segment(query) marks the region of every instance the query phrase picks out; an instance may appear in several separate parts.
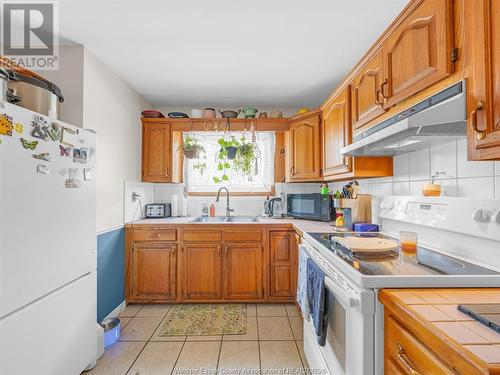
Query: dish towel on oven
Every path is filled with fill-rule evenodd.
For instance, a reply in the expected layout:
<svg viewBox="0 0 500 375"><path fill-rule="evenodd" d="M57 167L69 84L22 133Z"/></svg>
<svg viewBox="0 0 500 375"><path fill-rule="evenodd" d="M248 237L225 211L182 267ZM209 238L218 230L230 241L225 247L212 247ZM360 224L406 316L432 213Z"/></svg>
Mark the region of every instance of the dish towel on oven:
<svg viewBox="0 0 500 375"><path fill-rule="evenodd" d="M302 312L303 318L309 320L309 311L307 301L307 261L309 258L309 256L304 248L300 246L299 261L298 270L298 274L297 295L296 300Z"/></svg>
<svg viewBox="0 0 500 375"><path fill-rule="evenodd" d="M328 321L327 317L328 305L327 294L325 291L324 280L325 274L313 260L310 257L307 261L307 301L310 314L312 320L315 328L318 343L320 346L324 346L326 341L326 330Z"/></svg>

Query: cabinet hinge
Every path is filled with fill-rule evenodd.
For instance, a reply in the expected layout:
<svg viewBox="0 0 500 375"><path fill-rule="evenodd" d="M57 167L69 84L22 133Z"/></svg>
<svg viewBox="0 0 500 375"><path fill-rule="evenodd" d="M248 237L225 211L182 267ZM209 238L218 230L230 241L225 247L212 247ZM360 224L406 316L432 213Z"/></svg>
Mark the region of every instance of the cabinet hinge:
<svg viewBox="0 0 500 375"><path fill-rule="evenodd" d="M452 62L456 62L458 59L458 48L452 48L451 53L451 60Z"/></svg>

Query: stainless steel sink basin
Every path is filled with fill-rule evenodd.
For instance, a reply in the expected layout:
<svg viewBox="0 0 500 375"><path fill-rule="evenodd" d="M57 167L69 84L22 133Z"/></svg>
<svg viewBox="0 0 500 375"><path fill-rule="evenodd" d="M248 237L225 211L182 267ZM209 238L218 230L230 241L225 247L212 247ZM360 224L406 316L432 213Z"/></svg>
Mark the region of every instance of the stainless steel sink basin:
<svg viewBox="0 0 500 375"><path fill-rule="evenodd" d="M206 217L199 216L189 222L194 223L254 223L259 222L259 218L255 216L231 216L228 218L224 216Z"/></svg>

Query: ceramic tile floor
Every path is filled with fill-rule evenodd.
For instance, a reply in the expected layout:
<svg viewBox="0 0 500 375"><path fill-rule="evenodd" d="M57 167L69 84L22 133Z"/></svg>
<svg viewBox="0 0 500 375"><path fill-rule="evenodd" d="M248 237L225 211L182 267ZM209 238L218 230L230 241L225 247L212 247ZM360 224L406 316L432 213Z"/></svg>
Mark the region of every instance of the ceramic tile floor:
<svg viewBox="0 0 500 375"><path fill-rule="evenodd" d="M122 326L122 332L120 341L108 348L93 370L83 373L90 375L207 375L218 373L230 375L256 375L261 371L270 375L283 373L281 369L287 369L299 375L307 365L303 351L303 342L302 321L298 309L292 304L247 304L247 334L242 335L162 337L158 335L171 305L129 305L120 315Z"/></svg>

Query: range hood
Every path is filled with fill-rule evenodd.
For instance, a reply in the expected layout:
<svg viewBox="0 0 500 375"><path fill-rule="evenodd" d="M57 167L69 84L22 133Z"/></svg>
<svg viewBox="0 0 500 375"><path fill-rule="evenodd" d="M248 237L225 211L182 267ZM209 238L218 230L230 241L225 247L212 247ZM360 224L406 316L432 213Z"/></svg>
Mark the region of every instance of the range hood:
<svg viewBox="0 0 500 375"><path fill-rule="evenodd" d="M421 149L432 143L433 144L448 140L452 137L466 136L466 110L465 81L460 81L410 108L356 135L353 139L353 143L341 149L340 153L344 155L361 156L391 156Z"/></svg>

